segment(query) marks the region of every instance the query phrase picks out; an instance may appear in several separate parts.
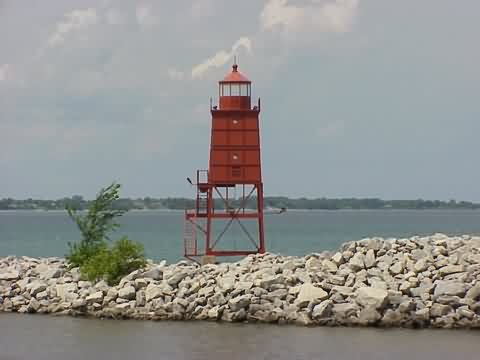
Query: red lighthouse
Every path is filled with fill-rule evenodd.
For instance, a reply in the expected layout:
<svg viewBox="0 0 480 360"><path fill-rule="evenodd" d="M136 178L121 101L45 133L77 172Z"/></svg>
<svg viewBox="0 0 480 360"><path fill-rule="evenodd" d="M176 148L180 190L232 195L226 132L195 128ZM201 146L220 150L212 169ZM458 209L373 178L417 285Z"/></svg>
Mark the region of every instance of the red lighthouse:
<svg viewBox="0 0 480 360"><path fill-rule="evenodd" d="M252 108L251 99L251 81L238 71L238 67L235 63L231 70L219 84L219 103L215 106L210 105L212 118L209 166L207 170L197 170L196 182L188 181L196 187L195 209L185 211L184 253L187 258L196 260L199 256L207 256L209 261L216 256L239 256L265 252L263 218L263 189L261 169L259 122L260 100ZM239 231L229 238L229 233L235 226Z"/></svg>

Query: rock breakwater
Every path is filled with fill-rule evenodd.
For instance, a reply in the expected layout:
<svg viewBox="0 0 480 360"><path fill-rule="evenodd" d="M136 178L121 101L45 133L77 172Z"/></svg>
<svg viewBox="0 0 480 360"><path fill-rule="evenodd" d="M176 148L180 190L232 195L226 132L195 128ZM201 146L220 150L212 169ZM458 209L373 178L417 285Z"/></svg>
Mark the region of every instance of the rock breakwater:
<svg viewBox="0 0 480 360"><path fill-rule="evenodd" d="M202 266L184 261L169 265L164 262L157 264L150 262L146 269L135 271L123 278L118 286L109 286L103 281L95 283L81 280L79 269L68 270L65 261L59 258L46 258L12 257L0 258L0 312L45 313L64 315L157 320L204 320L234 322L294 323L301 325L469 328L480 328L480 237L466 235L456 237L437 234L431 236L402 239L371 238L344 244L337 252L314 254L302 257L284 256L269 254L249 256L236 263L211 264Z"/></svg>

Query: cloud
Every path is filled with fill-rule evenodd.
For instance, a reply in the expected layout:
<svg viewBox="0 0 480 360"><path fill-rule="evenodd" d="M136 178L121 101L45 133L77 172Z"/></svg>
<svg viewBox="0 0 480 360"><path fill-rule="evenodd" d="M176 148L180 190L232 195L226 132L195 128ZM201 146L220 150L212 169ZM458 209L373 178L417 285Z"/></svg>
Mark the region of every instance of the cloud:
<svg viewBox="0 0 480 360"><path fill-rule="evenodd" d="M168 73L169 78L173 80L183 80L185 75L183 71L180 71L174 68L170 68L167 73Z"/></svg>
<svg viewBox="0 0 480 360"><path fill-rule="evenodd" d="M152 26L158 24L158 20L157 18L153 13L150 7L146 5L138 5L136 9L136 14L135 12L137 23L141 26L145 27Z"/></svg>
<svg viewBox="0 0 480 360"><path fill-rule="evenodd" d="M0 81L4 81L11 77L12 71L12 66L9 64L2 64L4 65L0 65Z"/></svg>
<svg viewBox="0 0 480 360"><path fill-rule="evenodd" d="M310 31L316 31L340 33L349 31L353 23L358 8L359 0L311 0L303 6L290 5L288 0L269 0L263 9L260 15L260 22L262 31L273 31L282 30L287 32Z"/></svg>
<svg viewBox="0 0 480 360"><path fill-rule="evenodd" d="M251 40L247 37L240 37L235 43L232 47L230 51L221 50L214 55L203 62L193 67L191 73L192 79L201 78L210 68L215 67L220 67L224 65L233 58L233 57L240 48L245 48L247 52L251 52Z"/></svg>
<svg viewBox="0 0 480 360"><path fill-rule="evenodd" d="M106 22L110 25L117 25L124 24L126 21L125 16L119 11L114 9L110 9L106 11L106 16L105 14Z"/></svg>
<svg viewBox="0 0 480 360"><path fill-rule="evenodd" d="M56 27L56 31L49 37L48 41L48 45L52 47L62 45L65 41L67 36L72 32L77 31L88 28L88 27L97 23L98 19L96 9L92 8L89 8L84 10L75 10L71 12L64 15L66 19L58 23Z"/></svg>

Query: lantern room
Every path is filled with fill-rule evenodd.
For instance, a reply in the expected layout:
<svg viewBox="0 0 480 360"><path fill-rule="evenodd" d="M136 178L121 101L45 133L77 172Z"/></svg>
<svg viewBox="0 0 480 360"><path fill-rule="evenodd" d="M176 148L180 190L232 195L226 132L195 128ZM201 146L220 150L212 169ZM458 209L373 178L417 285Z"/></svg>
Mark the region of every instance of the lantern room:
<svg viewBox="0 0 480 360"><path fill-rule="evenodd" d="M230 73L226 75L224 79L219 82L219 106L221 110L238 109L250 109L251 103L251 81L238 71L238 65L234 64Z"/></svg>

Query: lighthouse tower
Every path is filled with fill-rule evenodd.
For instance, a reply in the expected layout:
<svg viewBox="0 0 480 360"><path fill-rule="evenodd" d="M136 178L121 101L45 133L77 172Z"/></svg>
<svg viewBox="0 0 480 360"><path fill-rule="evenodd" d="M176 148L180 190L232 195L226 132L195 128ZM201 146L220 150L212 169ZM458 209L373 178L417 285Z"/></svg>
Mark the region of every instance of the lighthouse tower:
<svg viewBox="0 0 480 360"><path fill-rule="evenodd" d="M219 101L217 105L210 104L212 117L211 132L210 153L208 170L197 170L196 181L188 180L196 189L195 207L185 211L184 252L185 257L195 260L202 258L212 261L217 256L239 256L265 252L263 217L263 190L261 166L259 122L260 100L253 107L251 100L251 81L238 70L236 62L229 73L219 83L218 93ZM229 234L235 227L238 231L233 234Z"/></svg>

